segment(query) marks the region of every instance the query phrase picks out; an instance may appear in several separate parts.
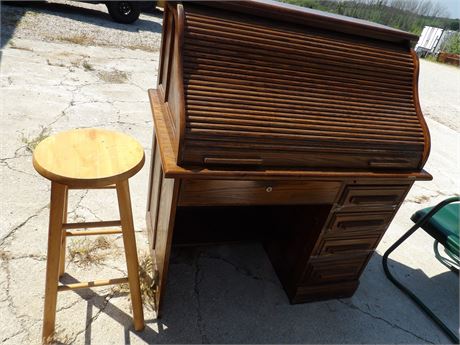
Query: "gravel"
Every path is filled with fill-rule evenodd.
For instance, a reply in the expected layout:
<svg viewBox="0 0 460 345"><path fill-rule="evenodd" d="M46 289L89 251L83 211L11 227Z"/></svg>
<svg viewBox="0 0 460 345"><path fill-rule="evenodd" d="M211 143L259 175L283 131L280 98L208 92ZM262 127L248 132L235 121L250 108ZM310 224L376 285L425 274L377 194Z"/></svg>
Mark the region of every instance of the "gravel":
<svg viewBox="0 0 460 345"><path fill-rule="evenodd" d="M122 47L150 51L154 52L159 50L161 34L162 11L158 8L150 13L142 13L139 19L134 24L120 24L113 21L109 15L106 6L102 4L91 4L74 1L53 1L41 2L28 2L22 5L1 4L1 46L3 47L9 39L13 38L35 39L45 41L57 41L95 46Z"/></svg>

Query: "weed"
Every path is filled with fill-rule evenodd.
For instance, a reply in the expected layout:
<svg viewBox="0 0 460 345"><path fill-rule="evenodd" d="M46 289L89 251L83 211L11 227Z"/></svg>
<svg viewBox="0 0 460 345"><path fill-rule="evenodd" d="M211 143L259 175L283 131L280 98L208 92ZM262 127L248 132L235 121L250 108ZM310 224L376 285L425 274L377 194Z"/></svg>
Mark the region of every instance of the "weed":
<svg viewBox="0 0 460 345"><path fill-rule="evenodd" d="M0 261L4 261L6 262L10 260L11 258L11 253L2 249L0 249Z"/></svg>
<svg viewBox="0 0 460 345"><path fill-rule="evenodd" d="M26 144L26 148L29 152L33 152L36 146L50 135L50 129L46 127L42 127L40 133L35 137L25 137L22 133L22 137L21 141L25 144Z"/></svg>
<svg viewBox="0 0 460 345"><path fill-rule="evenodd" d="M122 71L116 70L112 71L102 71L98 73L98 77L102 80L108 83L119 84L125 83L128 79L128 74Z"/></svg>
<svg viewBox="0 0 460 345"><path fill-rule="evenodd" d="M154 267L152 259L150 255L143 253L139 256L139 273L140 287L143 304L152 310L155 310L156 301L155 296L155 290ZM112 293L119 295L129 294L129 285L126 283L112 286Z"/></svg>
<svg viewBox="0 0 460 345"><path fill-rule="evenodd" d="M70 345L73 341L71 337L67 334L65 334L64 330L60 329L59 329L45 339L43 343L45 344L54 345Z"/></svg>
<svg viewBox="0 0 460 345"><path fill-rule="evenodd" d="M87 61L85 61L87 60L83 61L82 65L85 70L88 71L94 71L94 67Z"/></svg>
<svg viewBox="0 0 460 345"><path fill-rule="evenodd" d="M133 50L140 50L150 52L158 52L159 50L159 48L155 45L135 44L133 44L126 47Z"/></svg>
<svg viewBox="0 0 460 345"><path fill-rule="evenodd" d="M52 62L48 59L46 60L48 65L50 66L65 67L67 67L62 63L56 63Z"/></svg>
<svg viewBox="0 0 460 345"><path fill-rule="evenodd" d="M82 35L77 35L68 37L64 36L57 37L58 40L75 44L84 45L88 45L95 42L94 41L94 40L86 35L84 34L80 34Z"/></svg>
<svg viewBox="0 0 460 345"><path fill-rule="evenodd" d="M149 307L154 311L156 303L155 296L155 287L154 266L152 258L150 255L144 253L140 256L139 261L139 272L140 286L143 303Z"/></svg>
<svg viewBox="0 0 460 345"><path fill-rule="evenodd" d="M69 260L73 262L82 267L87 267L93 264L97 265L102 263L108 256L107 250L111 248L112 244L103 236L99 236L93 241L86 238L82 239L76 239L72 241L68 247L69 256Z"/></svg>

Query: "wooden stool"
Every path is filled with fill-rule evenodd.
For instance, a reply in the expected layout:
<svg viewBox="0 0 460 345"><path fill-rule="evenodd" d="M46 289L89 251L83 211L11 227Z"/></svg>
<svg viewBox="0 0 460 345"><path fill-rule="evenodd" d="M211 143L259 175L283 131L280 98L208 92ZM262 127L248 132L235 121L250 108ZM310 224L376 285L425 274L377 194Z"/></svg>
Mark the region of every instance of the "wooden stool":
<svg viewBox="0 0 460 345"><path fill-rule="evenodd" d="M144 164L144 151L138 142L125 134L99 129L78 129L65 132L46 138L36 148L33 155L33 165L40 174L51 181L51 196L46 276L44 316L42 337L45 342L53 335L55 327L57 292L81 288L87 288L128 282L131 294L134 324L134 328L138 331L144 329L144 320L138 272L138 262L131 206L128 178L136 174ZM113 234L122 233L127 265L128 277L63 285L59 285L59 277L64 274L66 236ZM98 189L100 188L114 188L117 192L120 220L110 221L75 223L67 223L67 198L69 189ZM86 228L111 227L121 225L121 230L116 229L73 231L71 229Z"/></svg>

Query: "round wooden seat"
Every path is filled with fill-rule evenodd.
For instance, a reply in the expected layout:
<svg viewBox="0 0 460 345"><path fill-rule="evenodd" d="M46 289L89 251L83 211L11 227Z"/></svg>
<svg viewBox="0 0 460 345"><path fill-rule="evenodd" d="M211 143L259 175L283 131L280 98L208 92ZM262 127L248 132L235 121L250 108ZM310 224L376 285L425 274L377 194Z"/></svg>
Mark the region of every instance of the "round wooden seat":
<svg viewBox="0 0 460 345"><path fill-rule="evenodd" d="M35 149L33 155L33 164L38 173L50 180L65 185L87 187L99 187L125 180L134 175L142 168L145 160L143 148L135 139L125 134L108 130L91 128L92 129L77 129L59 133L43 140Z"/></svg>

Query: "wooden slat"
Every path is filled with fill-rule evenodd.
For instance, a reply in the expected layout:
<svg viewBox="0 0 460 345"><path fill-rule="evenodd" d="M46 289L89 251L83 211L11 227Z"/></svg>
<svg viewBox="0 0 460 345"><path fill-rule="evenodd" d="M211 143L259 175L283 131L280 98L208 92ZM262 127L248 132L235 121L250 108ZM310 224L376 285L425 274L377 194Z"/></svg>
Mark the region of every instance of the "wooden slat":
<svg viewBox="0 0 460 345"><path fill-rule="evenodd" d="M289 104L289 106L297 105L316 104L326 102L332 106L350 107L373 111L379 110L387 112L392 112L400 114L414 114L414 110L410 107L410 103L398 106L368 102L356 99L338 96L325 96L324 94L312 93L308 96L298 97L288 97L285 95L272 94L268 92L257 92L249 91L241 92L237 90L230 89L208 88L203 87L199 88L193 87L187 87L187 100L193 97L197 100L201 96L208 97L206 96L244 100L261 100L265 103L270 104L275 101L278 104Z"/></svg>
<svg viewBox="0 0 460 345"><path fill-rule="evenodd" d="M293 40L308 40L312 42L332 44L340 49L358 49L370 53L384 54L388 56L407 60L407 51L399 45L391 44L369 40L364 41L360 38L347 35L333 34L322 32L306 27L299 29L292 27L288 30L286 28L270 26L255 22L239 15L237 19L223 16L215 17L194 8L189 7L186 14L187 22L192 21L197 21L203 24L210 23L215 25L246 30L259 34L275 35L284 38L290 42Z"/></svg>
<svg viewBox="0 0 460 345"><path fill-rule="evenodd" d="M294 122L298 119L312 119L316 120L325 119L331 119L335 122L337 120L343 119L349 123L364 121L366 123L385 124L392 126L398 126L398 128L412 128L412 130L420 127L415 119L393 118L382 115L374 112L370 114L342 109L329 110L317 107L311 107L311 110L307 110L299 111L291 109L289 110L264 108L259 110L260 107L256 108L240 107L242 108L234 107L230 104L223 104L212 102L207 103L207 105L202 105L197 102L192 101L187 103L186 107L189 114L203 114L208 112L216 117L223 113L227 114L248 115L255 115L281 117L286 122L285 118L292 118Z"/></svg>
<svg viewBox="0 0 460 345"><path fill-rule="evenodd" d="M189 128L192 133L195 129L200 130L210 129L215 130L226 130L230 131L251 133L251 135L278 136L295 136L315 137L315 136L326 139L329 138L334 138L337 140L364 141L368 140L389 141L401 143L423 143L423 138L404 137L392 135L382 135L358 132L356 133L351 133L346 131L340 132L329 130L329 131L297 129L283 128L273 128L267 127L230 124L208 123L199 122L201 123L189 122Z"/></svg>
<svg viewBox="0 0 460 345"><path fill-rule="evenodd" d="M299 55L303 56L308 52L309 58L315 58L324 59L327 61L333 61L338 60L338 55L344 66L347 63L360 64L361 68L366 69L368 65L378 69L382 68L388 68L399 71L403 74L409 74L412 67L411 63L403 62L396 65L391 65L390 60L373 56L367 56L365 60L360 57L357 50L350 52L337 50L331 51L330 47L319 47L309 44L309 41L305 41L301 44L292 42L288 45L283 42L280 37L273 36L269 39L265 37L255 36L251 31L245 32L232 32L227 28L220 27L220 30L212 31L192 23L188 21L187 34L193 38L198 38L214 40L217 36L223 42L244 46L259 48L271 53L276 52L276 56L280 56L279 52L293 55L293 58Z"/></svg>
<svg viewBox="0 0 460 345"><path fill-rule="evenodd" d="M212 128L212 129L204 127L205 128L188 128L186 133L191 135L191 138L199 139L199 135L207 136L211 138L217 136L229 136L240 137L240 139L243 143L245 137L251 137L264 138L268 140L275 138L285 139L300 140L332 141L336 143L338 141L360 143L363 145L369 145L373 143L400 145L418 144L418 142L403 140L388 140L386 141L381 139L367 138L358 139L356 138L338 138L333 135L327 135L319 133L317 135L309 134L311 135L306 135L290 133L245 131L244 129L232 129L228 128L222 129ZM419 147L424 142L420 142Z"/></svg>
<svg viewBox="0 0 460 345"><path fill-rule="evenodd" d="M211 77L205 75L197 76L191 76L186 74L184 86L187 88L236 90L242 92L250 91L267 92L271 92L279 96L293 97L294 96L304 96L314 92L318 94L330 95L340 99L347 97L351 99L356 99L363 100L367 102L371 101L375 104L380 104L409 105L413 104L413 97L404 97L400 95L392 96L380 93L376 94L370 94L363 89L359 90L343 87L331 86L325 87L323 83L308 83L294 87L287 85L279 85L275 83L268 84L255 81L248 81L237 79L227 78L227 79Z"/></svg>
<svg viewBox="0 0 460 345"><path fill-rule="evenodd" d="M225 126L227 124L231 125L254 126L271 128L276 129L281 129L318 130L334 130L338 132L350 133L387 134L393 136L404 137L423 138L422 132L400 130L393 128L389 129L375 128L370 128L363 126L357 126L347 125L346 123L334 122L323 124L316 122L308 124L304 124L297 121L292 123L280 122L279 119L263 120L257 119L251 116L251 119L243 119L232 117L227 118L217 117L197 116L189 115L190 124L194 123L198 123L221 124Z"/></svg>
<svg viewBox="0 0 460 345"><path fill-rule="evenodd" d="M90 288L103 286L110 285L127 283L129 278L125 277L127 278L118 278L103 280L98 280L86 282L82 282L67 284L59 285L58 288L58 292L66 291L85 288Z"/></svg>
<svg viewBox="0 0 460 345"><path fill-rule="evenodd" d="M122 234L122 229L102 229L100 230L93 230L81 231L83 230L77 231L66 231L66 236L82 236L101 235L102 235Z"/></svg>
<svg viewBox="0 0 460 345"><path fill-rule="evenodd" d="M265 60L270 60L281 64L319 69L323 68L332 71L341 72L352 69L355 74L363 76L383 78L392 81L389 75L397 80L407 81L411 79L411 74L407 71L403 71L387 68L387 69L377 66L369 65L366 63L343 61L337 56L334 60L329 56L322 56L319 54L310 56L309 54L302 55L286 52L270 51L261 48L257 45L239 46L235 46L240 41L216 37L210 37L205 35L193 33L187 33L186 38L190 43L185 47L189 50L198 50L202 47L213 47L217 54L225 55L238 50L239 55L250 61Z"/></svg>
<svg viewBox="0 0 460 345"><path fill-rule="evenodd" d="M343 125L346 126L352 126L367 129L385 129L406 132L409 127L411 133L421 133L422 131L418 125L409 123L393 124L384 119L380 120L372 118L362 119L341 114L336 116L328 113L317 116L313 115L309 116L304 116L295 114L281 113L272 114L268 112L247 112L241 113L235 112L231 109L224 110L219 108L211 109L208 107L205 109L197 109L193 107L188 107L188 119L195 116L206 117L220 121L227 118L234 119L242 119L268 121L276 122L281 121L287 124L321 124L333 126Z"/></svg>
<svg viewBox="0 0 460 345"><path fill-rule="evenodd" d="M63 229L78 229L89 228L108 227L121 226L121 221L119 220L113 220L111 221L104 221L90 222L70 223L66 223L62 225Z"/></svg>
<svg viewBox="0 0 460 345"><path fill-rule="evenodd" d="M291 111L303 114L309 111L319 111L336 113L355 114L367 116L368 118L375 114L378 116L385 117L390 121L404 121L408 118L414 122L415 120L415 113L403 114L393 111L378 109L369 110L360 108L359 106L350 106L346 107L339 104L335 106L327 103L328 102L311 102L304 105L293 105L280 102L263 102L263 100L239 100L229 98L209 97L197 97L193 95L187 95L187 106L191 105L208 106L223 107L235 109L246 109L272 111L280 110L287 112ZM412 115L412 120L408 115Z"/></svg>
<svg viewBox="0 0 460 345"><path fill-rule="evenodd" d="M307 85L316 86L324 82L324 85L341 86L349 85L354 89L362 89L365 91L367 86L369 92L377 93L378 92L393 96L396 98L403 96L408 97L412 97L412 92L408 84L403 85L385 84L379 83L378 81L360 78L360 75L348 75L341 73L330 73L326 70L322 75L313 69L303 70L297 69L293 71L279 67L278 69L264 66L260 62L256 65L248 63L243 69L244 65L232 62L222 58L219 63L203 57L184 57L184 70L187 75L193 75L193 79L201 76L240 79L246 81L256 82L275 83L279 85L288 85L303 86ZM246 73L241 73L241 69Z"/></svg>

